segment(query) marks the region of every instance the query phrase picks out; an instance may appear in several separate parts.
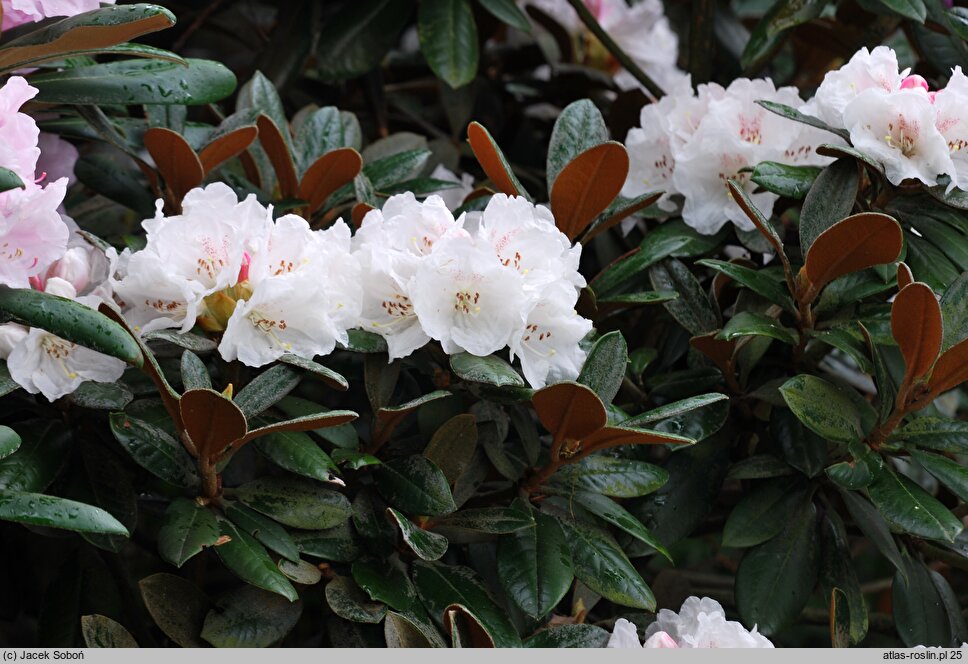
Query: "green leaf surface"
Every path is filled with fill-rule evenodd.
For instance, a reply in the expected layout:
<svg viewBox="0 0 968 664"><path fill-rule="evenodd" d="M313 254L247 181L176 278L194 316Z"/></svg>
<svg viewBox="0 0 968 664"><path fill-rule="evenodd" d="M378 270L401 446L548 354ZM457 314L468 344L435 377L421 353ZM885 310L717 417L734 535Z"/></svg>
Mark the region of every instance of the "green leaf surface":
<svg viewBox="0 0 968 664"><path fill-rule="evenodd" d="M119 325L98 312L76 301L31 289L14 289L0 285L0 310L15 321L31 327L38 327L64 339L120 359L128 363L140 366L143 361L142 354L135 340Z"/></svg>
<svg viewBox="0 0 968 664"><path fill-rule="evenodd" d="M259 375L237 393L234 399L235 405L239 407L248 420L260 414L286 396L300 383L300 374L293 369L283 364L276 364Z"/></svg>
<svg viewBox="0 0 968 664"><path fill-rule="evenodd" d="M330 457L306 432L280 431L259 439L254 443L259 452L279 466L291 472L323 482L332 480L331 473L337 471L337 466Z"/></svg>
<svg viewBox="0 0 968 664"><path fill-rule="evenodd" d="M211 605L210 600L191 582L174 574L157 573L140 580L138 584L142 600L155 623L170 639L183 648L193 648L206 647L200 636L205 617Z"/></svg>
<svg viewBox="0 0 968 664"><path fill-rule="evenodd" d="M516 371L504 360L494 355L482 357L463 352L450 356L450 365L455 374L463 380L475 383L483 383L500 387L508 386L525 387L525 383L520 374Z"/></svg>
<svg viewBox="0 0 968 664"><path fill-rule="evenodd" d="M653 593L612 536L602 529L565 518L559 520L572 555L575 576L597 593L619 605L653 611L657 608Z"/></svg>
<svg viewBox="0 0 968 664"><path fill-rule="evenodd" d="M671 258L649 268L649 278L654 289L678 292L679 298L663 303L669 313L694 337L720 329L720 316L713 299L702 287L686 265L678 260Z"/></svg>
<svg viewBox="0 0 968 664"><path fill-rule="evenodd" d="M269 549L294 562L299 561L300 551L293 539L285 529L273 520L237 502L230 502L224 509L226 517L238 528L249 534Z"/></svg>
<svg viewBox="0 0 968 664"><path fill-rule="evenodd" d="M381 465L374 471L374 481L377 489L390 505L412 515L437 516L453 512L456 508L446 477L440 469L423 456L415 455L404 459L388 462Z"/></svg>
<svg viewBox="0 0 968 664"><path fill-rule="evenodd" d="M591 455L576 463L563 466L552 476L550 485L563 491L588 491L619 498L633 498L643 496L656 491L668 481L668 472L658 466L643 461L600 455Z"/></svg>
<svg viewBox="0 0 968 664"><path fill-rule="evenodd" d="M357 77L376 67L391 48L398 43L398 38L412 13L412 3L398 0L362 0L346 7L325 24L318 37L316 57L320 65L320 74L324 80L334 81Z"/></svg>
<svg viewBox="0 0 968 664"><path fill-rule="evenodd" d="M754 169L751 180L764 189L775 194L798 200L803 199L821 171L817 166L792 166L770 161L759 162Z"/></svg>
<svg viewBox="0 0 968 664"><path fill-rule="evenodd" d="M797 617L807 602L816 582L819 563L819 552L816 535L816 508L808 501L803 501L779 535L749 550L744 556L737 571L735 588L737 607L745 625L757 625L759 631L768 636L774 634Z"/></svg>
<svg viewBox="0 0 968 664"><path fill-rule="evenodd" d="M883 516L896 530L927 538L952 542L965 526L942 504L909 479L892 471L886 465L875 477L874 481L867 489L871 501Z"/></svg>
<svg viewBox="0 0 968 664"><path fill-rule="evenodd" d="M765 270L755 270L739 264L710 259L701 259L697 263L711 268L729 277L753 291L767 298L770 302L779 304L792 313L795 309L781 272L772 274Z"/></svg>
<svg viewBox="0 0 968 664"><path fill-rule="evenodd" d="M188 59L188 66L162 60L126 60L67 69L32 76L31 83L39 89L37 100L42 102L88 105L139 105L146 104L169 105L202 105L219 101L230 95L235 89L237 82L233 73L222 64L208 60Z"/></svg>
<svg viewBox="0 0 968 664"><path fill-rule="evenodd" d="M802 374L790 379L781 386L780 391L786 403L801 422L811 430L825 439L846 443L858 440L863 436L860 415L853 403L840 388L816 376Z"/></svg>
<svg viewBox="0 0 968 664"><path fill-rule="evenodd" d="M244 581L254 586L282 596L292 602L298 600L298 594L289 581L278 568L259 542L227 521L222 521L220 525L222 535L230 539L216 547L216 551L224 564Z"/></svg>
<svg viewBox="0 0 968 664"><path fill-rule="evenodd" d="M859 187L859 173L856 163L850 159L839 159L822 171L807 194L800 214L800 241L804 255L817 237L826 230L849 215L852 211Z"/></svg>
<svg viewBox="0 0 968 664"><path fill-rule="evenodd" d="M587 386L597 393L604 404L610 404L617 394L625 377L627 367L629 360L627 345L625 340L620 331L612 331L598 338L588 354L577 378L577 382Z"/></svg>
<svg viewBox="0 0 968 664"><path fill-rule="evenodd" d="M803 483L782 478L758 484L745 495L732 510L723 528L722 541L723 546L743 548L759 545L779 535L794 514L798 506L804 502L806 495L803 490Z"/></svg>
<svg viewBox="0 0 968 664"><path fill-rule="evenodd" d="M581 99L567 105L561 112L555 122L549 142L546 169L548 191L551 191L557 177L567 164L584 151L609 140L609 135L604 119L594 102L589 99Z"/></svg>
<svg viewBox="0 0 968 664"><path fill-rule="evenodd" d="M77 532L129 536L128 530L114 517L106 511L98 507L54 496L0 489L0 520Z"/></svg>
<svg viewBox="0 0 968 664"><path fill-rule="evenodd" d="M94 615L86 615L81 617L81 632L86 648L137 648L138 644L128 631L119 623L105 616L96 614Z"/></svg>
<svg viewBox="0 0 968 664"><path fill-rule="evenodd" d="M201 636L208 643L221 648L261 648L268 647L281 641L295 626L302 614L302 602L291 602L280 596L249 586L243 586L230 591L219 599L216 606L206 616Z"/></svg>
<svg viewBox="0 0 968 664"><path fill-rule="evenodd" d="M111 429L116 439L138 464L160 479L182 488L193 488L198 486L199 478L191 458L180 444L169 434L161 428L144 421L129 417L124 413L112 413L109 418Z"/></svg>
<svg viewBox="0 0 968 664"><path fill-rule="evenodd" d="M733 340L749 336L760 336L775 339L794 346L798 341L799 337L796 330L783 326L778 319L761 314L743 311L731 317L717 337L718 339Z"/></svg>
<svg viewBox="0 0 968 664"><path fill-rule="evenodd" d="M259 478L234 490L232 497L237 498L247 506L287 526L309 530L319 530L331 528L344 522L351 516L351 506L348 499L343 494L324 488L317 483L307 479L277 476Z"/></svg>
<svg viewBox="0 0 968 664"><path fill-rule="evenodd" d="M424 530L419 527L398 511L388 507L387 513L398 525L404 541L409 548L421 559L431 561L440 559L446 552L449 545L447 538L442 535Z"/></svg>
<svg viewBox="0 0 968 664"><path fill-rule="evenodd" d="M215 545L221 534L218 522L212 510L188 499L178 498L171 503L165 512L158 535L158 551L163 560L179 568L205 548Z"/></svg>
<svg viewBox="0 0 968 664"><path fill-rule="evenodd" d="M891 440L899 440L919 447L941 451L963 454L968 452L968 422L934 417L918 417L895 431L891 436Z"/></svg>
<svg viewBox="0 0 968 664"><path fill-rule="evenodd" d="M372 602L366 594L351 578L343 576L337 576L326 585L325 592L326 602L336 615L347 620L361 623L378 624L383 621L387 611L386 604Z"/></svg>
<svg viewBox="0 0 968 664"><path fill-rule="evenodd" d="M479 55L477 27L469 0L421 0L418 6L418 34L422 52L434 73L452 88L459 88L473 80L477 72Z"/></svg>

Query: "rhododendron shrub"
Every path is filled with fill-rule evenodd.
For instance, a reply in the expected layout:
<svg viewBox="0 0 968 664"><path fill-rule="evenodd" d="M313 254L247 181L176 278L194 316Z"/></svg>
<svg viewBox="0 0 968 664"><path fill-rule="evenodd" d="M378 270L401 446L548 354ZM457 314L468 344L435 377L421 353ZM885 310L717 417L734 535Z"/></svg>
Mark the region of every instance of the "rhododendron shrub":
<svg viewBox="0 0 968 664"><path fill-rule="evenodd" d="M966 641L968 428L964 384L968 376L968 9L936 2L730 3L605 0L461 0L132 4L4 0L0 47L0 623L0 641L19 647L535 647L708 648L809 646L954 647Z"/></svg>

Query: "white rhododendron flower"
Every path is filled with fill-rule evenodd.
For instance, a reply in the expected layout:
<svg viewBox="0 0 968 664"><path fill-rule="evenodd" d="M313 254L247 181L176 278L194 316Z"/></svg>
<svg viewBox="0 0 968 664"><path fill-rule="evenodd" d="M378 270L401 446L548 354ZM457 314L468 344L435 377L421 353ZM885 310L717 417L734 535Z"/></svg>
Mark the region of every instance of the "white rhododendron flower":
<svg viewBox="0 0 968 664"><path fill-rule="evenodd" d="M879 46L870 51L865 47L854 54L848 63L839 69L827 73L814 98L802 106L801 111L807 114L818 118L835 127L843 127L843 114L848 104L866 90L877 90L883 92L894 92L900 89L907 70L900 72L896 54L890 47Z"/></svg>
<svg viewBox="0 0 968 664"><path fill-rule="evenodd" d="M935 125L946 142L954 171L948 192L957 185L968 189L968 114L968 79L959 66L954 68L951 78L945 88L934 94L934 107L937 115Z"/></svg>
<svg viewBox="0 0 968 664"><path fill-rule="evenodd" d="M674 195L684 197L683 220L701 233L713 234L729 221L744 230L752 230L754 226L732 198L726 185L728 179L735 179L743 186L764 214L769 215L778 196L769 192L752 193L757 188L749 179L749 169L762 161L775 161L793 164L826 164L830 160L815 154L814 145L829 140L816 129L798 126L760 106L757 101L766 100L796 107L803 103L794 87L777 88L769 79L737 79L726 88L713 84L700 86L695 95L687 84L655 103L642 109L641 127L630 130L626 142L630 157L629 174L622 190L623 196L632 197L655 191L665 192L658 204L661 209L672 213L677 207Z"/></svg>
<svg viewBox="0 0 968 664"><path fill-rule="evenodd" d="M661 0L644 0L631 5L625 0L585 0L585 4L601 26L626 54L656 83L667 92L681 84L687 76L677 67L678 51L678 38L665 15ZM614 70L614 78L617 85L626 90L640 87L639 82L628 72L616 64L587 30L576 12L566 0L523 0L522 6L532 5L554 19L573 36L589 43L592 61L605 60L599 64Z"/></svg>
<svg viewBox="0 0 968 664"><path fill-rule="evenodd" d="M79 385L85 381L116 382L124 372L125 364L120 360L65 340L39 328L32 328L24 335L15 327L3 326L4 330L0 337L6 337L2 344L13 346L7 357L7 364L11 377L30 394L43 394L50 402L76 390ZM78 298L73 286L68 282L54 276L46 282L46 291L51 294L72 299L95 309L101 302L100 298L91 296Z"/></svg>
<svg viewBox="0 0 968 664"><path fill-rule="evenodd" d="M646 640L644 646L640 645L635 625L624 619L617 620L607 646L615 648L774 648L773 644L754 628L751 632L738 622L726 620L725 612L718 602L710 598L689 597L683 604L678 613L665 609L659 611L654 622L646 629Z"/></svg>
<svg viewBox="0 0 968 664"><path fill-rule="evenodd" d="M422 326L429 336L440 342L445 352L452 354L464 351L484 357L499 350L508 344L514 331L524 325L528 299L524 291L524 279L518 271L503 265L491 246L479 239L470 239L457 233L438 240L432 253L418 267L410 285L410 299Z"/></svg>
<svg viewBox="0 0 968 664"><path fill-rule="evenodd" d="M35 176L38 181L52 181L66 178L69 186L76 182L75 167L79 157L78 149L71 143L54 134L41 131L37 143L40 150L40 155L36 165L36 171Z"/></svg>
<svg viewBox="0 0 968 664"><path fill-rule="evenodd" d="M30 286L30 278L41 274L66 251L70 231L57 210L66 195L66 180L59 180L42 188L29 182L23 190L15 189L0 193L0 283L14 288L26 288Z"/></svg>
<svg viewBox="0 0 968 664"><path fill-rule="evenodd" d="M114 4L115 0L0 0L0 6L3 16L2 31L28 23L38 22L46 18L57 17L68 17L99 8L103 4Z"/></svg>
<svg viewBox="0 0 968 664"><path fill-rule="evenodd" d="M910 89L887 93L870 88L857 96L844 110L844 126L850 131L851 141L855 148L873 157L884 165L886 177L896 185L909 177L934 185L939 174L955 175L955 169L944 137L935 125L935 108L927 93L919 89Z"/></svg>
<svg viewBox="0 0 968 664"><path fill-rule="evenodd" d="M390 197L381 210L373 210L367 213L354 239L355 245L375 244L382 245L417 256L424 256L430 254L436 241L449 232L459 230L460 226L440 196L431 195L423 202L419 202L411 191Z"/></svg>
<svg viewBox="0 0 968 664"><path fill-rule="evenodd" d="M30 86L24 78L15 76L8 79L0 88L0 166L13 171L26 183L32 183L35 179L35 168L40 155L40 150L38 146L39 130L33 118L20 112L20 108L38 93L38 89Z"/></svg>

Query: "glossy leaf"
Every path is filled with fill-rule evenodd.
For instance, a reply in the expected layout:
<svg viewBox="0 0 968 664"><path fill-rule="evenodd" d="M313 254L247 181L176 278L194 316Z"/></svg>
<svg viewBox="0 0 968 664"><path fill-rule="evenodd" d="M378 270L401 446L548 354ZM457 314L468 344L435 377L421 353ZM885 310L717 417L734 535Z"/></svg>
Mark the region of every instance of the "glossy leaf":
<svg viewBox="0 0 968 664"><path fill-rule="evenodd" d="M210 606L210 601L193 583L176 575L164 573L157 573L139 580L138 585L143 602L155 623L170 639L183 648L195 648L204 647L206 643L199 638L204 620Z"/></svg>
<svg viewBox="0 0 968 664"><path fill-rule="evenodd" d="M441 470L425 457L415 455L407 458L382 464L375 470L374 479L377 490L392 505L409 514L436 516L454 511L456 507L446 478Z"/></svg>
<svg viewBox="0 0 968 664"><path fill-rule="evenodd" d="M253 537L269 549L289 560L295 562L299 561L299 550L289 533L275 521L236 502L226 504L224 510L226 517L239 529L244 531Z"/></svg>
<svg viewBox="0 0 968 664"><path fill-rule="evenodd" d="M103 615L86 615L81 617L81 630L85 645L89 648L137 648L138 644L128 631L119 623Z"/></svg>
<svg viewBox="0 0 968 664"><path fill-rule="evenodd" d="M471 122L467 130L468 141L475 156L485 173L501 193L505 193L509 196L522 196L530 198L513 172L503 153L497 145L490 133L480 124L476 122Z"/></svg>
<svg viewBox="0 0 968 664"><path fill-rule="evenodd" d="M328 454L307 434L302 432L280 431L259 439L255 444L260 453L281 467L291 472L323 482L331 481L333 473L337 471L336 465Z"/></svg>
<svg viewBox="0 0 968 664"><path fill-rule="evenodd" d="M805 198L800 220L800 240L802 249L805 253L821 233L849 215L853 208L860 184L859 173L856 163L851 159L840 159L821 171Z"/></svg>
<svg viewBox="0 0 968 664"><path fill-rule="evenodd" d="M635 498L654 492L666 483L669 474L662 468L646 462L600 455L591 455L576 463L563 466L552 476L552 485L569 491L583 490L619 498Z"/></svg>
<svg viewBox="0 0 968 664"><path fill-rule="evenodd" d="M186 139L176 132L162 127L153 127L146 131L143 138L144 144L155 163L167 186L177 201L181 201L188 192L201 184L205 176L205 170L201 161Z"/></svg>
<svg viewBox="0 0 968 664"><path fill-rule="evenodd" d="M170 564L180 568L186 562L206 548L215 545L221 534L214 512L208 508L188 499L180 498L173 501L165 512L158 535L158 547L161 558Z"/></svg>
<svg viewBox="0 0 968 664"><path fill-rule="evenodd" d="M446 421L434 434L424 450L423 455L440 468L449 483L453 484L464 473L471 462L478 443L478 431L474 416L470 414L460 414Z"/></svg>
<svg viewBox="0 0 968 664"><path fill-rule="evenodd" d="M435 74L453 88L458 88L472 81L477 72L479 55L477 29L472 10L470 0L423 0L418 7L418 34L422 52Z"/></svg>
<svg viewBox="0 0 968 664"><path fill-rule="evenodd" d="M680 297L662 304L669 313L693 336L704 334L720 328L720 316L710 295L703 290L698 281L685 264L675 259L670 258L649 268L649 276L652 286L657 290L665 290L677 292Z"/></svg>
<svg viewBox="0 0 968 664"><path fill-rule="evenodd" d="M199 479L192 460L179 443L163 429L144 421L129 417L122 413L113 413L109 419L112 432L116 439L138 464L156 476L176 486L184 488L193 488L198 486Z"/></svg>
<svg viewBox="0 0 968 664"><path fill-rule="evenodd" d="M891 316L892 333L900 348L906 365L905 383L909 384L924 376L929 372L940 352L942 340L942 316L940 307L931 288L922 283L914 283L900 290L892 305Z"/></svg>
<svg viewBox="0 0 968 664"><path fill-rule="evenodd" d="M577 238L599 214L603 212L619 193L625 182L629 167L628 153L620 143L607 142L585 150L566 165L557 177L551 191L551 207L557 227L571 240Z"/></svg>
<svg viewBox="0 0 968 664"><path fill-rule="evenodd" d="M54 496L0 489L0 520L85 533L95 533L128 536L128 530L114 517L106 511L98 507Z"/></svg>
<svg viewBox="0 0 968 664"><path fill-rule="evenodd" d="M399 528L405 543L419 558L430 561L437 560L446 553L448 546L448 539L442 535L422 529L412 522L403 514L392 508L387 508L387 515L393 519Z"/></svg>
<svg viewBox="0 0 968 664"><path fill-rule="evenodd" d="M216 547L216 551L224 564L243 580L252 585L282 596L293 602L298 599L298 595L288 580L279 570L260 543L246 533L237 529L230 522L222 521L220 525L222 536L229 539Z"/></svg>
<svg viewBox="0 0 968 664"><path fill-rule="evenodd" d="M330 608L340 617L355 622L379 624L386 615L387 607L383 604L371 602L362 589L349 577L337 576L326 585L325 591L326 601Z"/></svg>
<svg viewBox="0 0 968 664"><path fill-rule="evenodd" d="M764 189L778 195L800 200L804 198L822 169L812 166L790 166L785 164L769 161L759 162L754 169L751 180Z"/></svg>
<svg viewBox="0 0 968 664"><path fill-rule="evenodd" d="M250 586L243 586L230 591L219 599L216 608L211 610L206 617L201 635L204 640L217 647L225 648L234 647L257 648L270 646L280 641L294 628L302 613L302 604Z"/></svg>
<svg viewBox="0 0 968 664"><path fill-rule="evenodd" d="M884 467L875 477L874 481L867 490L871 500L886 520L897 530L926 538L951 541L964 529L964 525L942 504L909 479Z"/></svg>
<svg viewBox="0 0 968 664"><path fill-rule="evenodd" d="M246 418L241 409L231 401L216 391L207 389L186 390L179 401L180 413L186 432L194 443L199 454L214 458L234 442L244 437L247 431Z"/></svg>
<svg viewBox="0 0 968 664"><path fill-rule="evenodd" d="M450 365L455 374L462 379L470 382L483 383L500 387L507 386L524 387L525 383L521 376L504 360L494 355L482 357L464 352L450 355Z"/></svg>
<svg viewBox="0 0 968 664"><path fill-rule="evenodd" d="M583 152L608 140L608 131L601 113L590 99L581 99L566 106L556 119L549 143L546 169L548 190L552 191L555 180L568 163Z"/></svg>
<svg viewBox="0 0 968 664"><path fill-rule="evenodd" d="M532 402L539 419L544 427L555 435L556 439L561 438L583 439L605 426L608 420L606 410L600 399L594 391L587 387L576 383L562 382L544 388L534 393Z"/></svg>
<svg viewBox="0 0 968 664"><path fill-rule="evenodd" d="M816 376L803 374L788 380L779 390L787 404L801 422L814 432L824 438L845 443L860 439L863 435L859 413L853 403L840 388Z"/></svg>

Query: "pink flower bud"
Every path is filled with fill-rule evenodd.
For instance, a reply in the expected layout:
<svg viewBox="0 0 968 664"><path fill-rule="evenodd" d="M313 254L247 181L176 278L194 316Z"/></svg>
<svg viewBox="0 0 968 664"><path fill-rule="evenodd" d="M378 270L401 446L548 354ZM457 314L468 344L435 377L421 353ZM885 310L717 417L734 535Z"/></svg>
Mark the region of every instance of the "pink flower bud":
<svg viewBox="0 0 968 664"><path fill-rule="evenodd" d="M647 639L643 645L644 648L677 648L679 647L677 643L670 635L663 631L657 632Z"/></svg>
<svg viewBox="0 0 968 664"><path fill-rule="evenodd" d="M242 262L237 280L238 284L248 280L249 276L249 271L252 259L248 252L243 252L243 257Z"/></svg>
<svg viewBox="0 0 968 664"><path fill-rule="evenodd" d="M905 89L922 88L925 92L929 92L929 86L926 80L919 75L909 75L901 83L900 88Z"/></svg>
<svg viewBox="0 0 968 664"><path fill-rule="evenodd" d="M82 247L72 247L67 250L63 257L50 266L46 273L45 281L54 277L62 279L72 285L76 292L83 292L90 281L91 275L91 263L88 251Z"/></svg>

